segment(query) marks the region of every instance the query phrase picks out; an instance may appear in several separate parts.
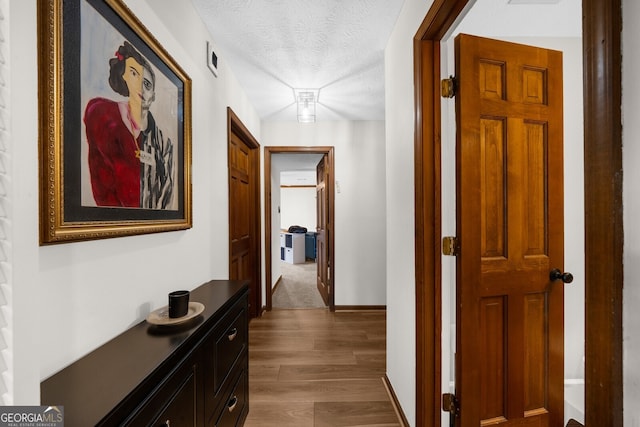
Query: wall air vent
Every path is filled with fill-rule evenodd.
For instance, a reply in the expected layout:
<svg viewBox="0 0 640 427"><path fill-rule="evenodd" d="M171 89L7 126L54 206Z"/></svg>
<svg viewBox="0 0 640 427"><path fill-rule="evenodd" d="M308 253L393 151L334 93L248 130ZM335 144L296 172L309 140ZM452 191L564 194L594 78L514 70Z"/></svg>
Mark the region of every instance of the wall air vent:
<svg viewBox="0 0 640 427"><path fill-rule="evenodd" d="M218 58L214 51L213 50L213 45L212 43L208 41L207 44L207 65L216 78L218 75Z"/></svg>

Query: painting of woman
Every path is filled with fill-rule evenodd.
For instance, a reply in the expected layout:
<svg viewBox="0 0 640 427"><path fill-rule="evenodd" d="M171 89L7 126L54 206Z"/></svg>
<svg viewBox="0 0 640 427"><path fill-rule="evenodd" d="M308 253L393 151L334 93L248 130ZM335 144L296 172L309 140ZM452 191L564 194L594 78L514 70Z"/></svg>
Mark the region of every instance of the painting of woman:
<svg viewBox="0 0 640 427"><path fill-rule="evenodd" d="M174 194L174 157L172 141L164 136L149 109L155 98L155 74L149 62L125 40L109 61L109 85L114 92L126 97L126 101L115 101L101 97L90 99L85 109L84 118L88 148L88 162L92 194L97 206L157 209L165 209L171 205Z"/></svg>

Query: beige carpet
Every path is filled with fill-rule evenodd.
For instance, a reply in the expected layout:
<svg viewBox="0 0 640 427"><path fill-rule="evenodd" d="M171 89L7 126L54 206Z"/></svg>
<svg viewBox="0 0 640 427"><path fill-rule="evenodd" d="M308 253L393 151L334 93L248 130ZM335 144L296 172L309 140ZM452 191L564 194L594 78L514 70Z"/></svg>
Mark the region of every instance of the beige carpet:
<svg viewBox="0 0 640 427"><path fill-rule="evenodd" d="M272 308L313 308L326 307L317 288L317 267L315 262L311 261L303 264L291 264L284 262L280 262L281 272L281 279L272 296Z"/></svg>

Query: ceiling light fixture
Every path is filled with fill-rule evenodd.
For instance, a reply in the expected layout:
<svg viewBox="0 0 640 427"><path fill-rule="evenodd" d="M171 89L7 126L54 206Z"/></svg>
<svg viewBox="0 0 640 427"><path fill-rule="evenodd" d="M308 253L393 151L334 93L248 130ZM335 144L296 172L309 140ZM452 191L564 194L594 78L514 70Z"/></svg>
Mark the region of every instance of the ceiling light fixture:
<svg viewBox="0 0 640 427"><path fill-rule="evenodd" d="M294 89L294 94L297 106L297 118L299 123L312 123L316 121L316 104L318 100L319 89Z"/></svg>

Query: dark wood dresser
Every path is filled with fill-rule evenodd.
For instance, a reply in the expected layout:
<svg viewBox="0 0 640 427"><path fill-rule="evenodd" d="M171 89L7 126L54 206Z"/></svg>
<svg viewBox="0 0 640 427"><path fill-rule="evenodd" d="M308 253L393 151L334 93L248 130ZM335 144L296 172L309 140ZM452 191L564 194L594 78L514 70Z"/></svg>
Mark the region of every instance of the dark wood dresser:
<svg viewBox="0 0 640 427"><path fill-rule="evenodd" d="M248 410L248 281L210 281L192 291L190 301L203 303L205 308L202 314L181 325L169 326L152 325L143 321L52 376L41 383L41 405L64 405L65 427L84 426L215 426L220 427L243 426Z"/></svg>

